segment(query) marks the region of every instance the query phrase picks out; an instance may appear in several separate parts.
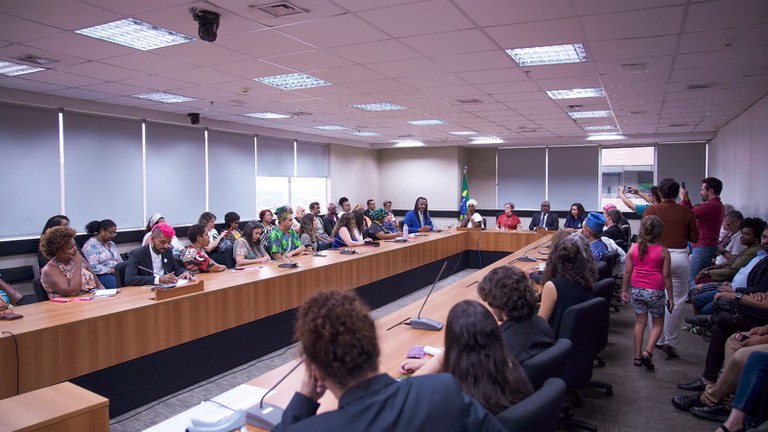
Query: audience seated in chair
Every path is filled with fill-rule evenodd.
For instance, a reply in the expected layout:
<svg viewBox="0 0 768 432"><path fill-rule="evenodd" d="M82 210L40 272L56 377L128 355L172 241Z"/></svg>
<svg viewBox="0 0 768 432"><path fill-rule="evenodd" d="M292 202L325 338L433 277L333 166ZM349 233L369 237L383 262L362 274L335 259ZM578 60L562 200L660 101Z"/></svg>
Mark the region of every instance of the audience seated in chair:
<svg viewBox="0 0 768 432"><path fill-rule="evenodd" d="M103 285L99 281L85 258L79 253L74 240L76 232L67 226L59 226L48 229L42 237L40 243L40 250L42 254L51 260L42 268L40 282L50 298L58 297L75 296L89 292L95 289L104 289Z"/></svg>
<svg viewBox="0 0 768 432"><path fill-rule="evenodd" d="M175 230L171 226L164 223L158 223L152 230L149 244L135 249L130 252L125 271L125 283L130 286L139 285L166 284L172 284L177 282L178 278L191 279L192 275L174 257L170 244L175 235Z"/></svg>
<svg viewBox="0 0 768 432"><path fill-rule="evenodd" d="M188 239L192 244L181 251L181 260L187 270L193 273L208 272L220 272L226 270L226 266L219 264L206 254L207 247L210 243L210 232L203 224L194 224L188 230Z"/></svg>
<svg viewBox="0 0 768 432"><path fill-rule="evenodd" d="M123 261L113 240L117 232L116 223L109 219L99 221L95 221L89 222L86 226L87 233L90 237L83 246L82 253L89 263L94 272L104 287L109 289L117 287L115 273L115 266L119 263Z"/></svg>
<svg viewBox="0 0 768 432"><path fill-rule="evenodd" d="M243 234L235 243L233 252L236 265L241 266L266 263L270 262L271 258L265 250L260 241L264 228L260 221L251 221L244 227Z"/></svg>
<svg viewBox="0 0 768 432"><path fill-rule="evenodd" d="M514 212L515 207L512 202L508 202L504 204L504 212L498 215L496 221L496 228L500 230L511 231L518 230L521 223L520 219Z"/></svg>

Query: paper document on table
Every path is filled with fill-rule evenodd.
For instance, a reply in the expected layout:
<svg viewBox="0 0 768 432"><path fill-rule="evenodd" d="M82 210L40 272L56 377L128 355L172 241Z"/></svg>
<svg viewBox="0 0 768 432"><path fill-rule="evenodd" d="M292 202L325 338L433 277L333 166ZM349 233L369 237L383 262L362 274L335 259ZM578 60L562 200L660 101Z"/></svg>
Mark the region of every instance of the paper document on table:
<svg viewBox="0 0 768 432"><path fill-rule="evenodd" d="M114 296L121 291L118 287L114 289L98 289L94 291L94 294L96 298L106 297L110 297Z"/></svg>
<svg viewBox="0 0 768 432"><path fill-rule="evenodd" d="M183 279L179 278L175 283L176 286L182 286L187 284L191 281L187 279Z"/></svg>
<svg viewBox="0 0 768 432"><path fill-rule="evenodd" d="M211 399L216 402L204 401L198 405L173 417L145 430L148 432L177 432L184 431L192 424L191 419L201 420L211 422L217 421L232 414L232 410L222 407L221 404L234 410L245 409L259 403L267 389L246 384L243 384Z"/></svg>

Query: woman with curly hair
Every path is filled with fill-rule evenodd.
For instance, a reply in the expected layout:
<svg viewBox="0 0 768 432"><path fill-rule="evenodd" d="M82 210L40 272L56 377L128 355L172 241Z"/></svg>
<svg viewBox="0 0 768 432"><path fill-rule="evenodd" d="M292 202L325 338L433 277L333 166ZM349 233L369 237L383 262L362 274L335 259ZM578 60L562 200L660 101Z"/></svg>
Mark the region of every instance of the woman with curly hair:
<svg viewBox="0 0 768 432"><path fill-rule="evenodd" d="M459 383L463 391L473 397L491 413L495 415L533 393L533 389L520 363L508 355L503 344L500 330L493 315L485 306L474 300L463 300L452 307L446 320L445 349L431 359L408 359L401 363L401 373L415 373L419 375L446 372L454 376Z"/></svg>
<svg viewBox="0 0 768 432"><path fill-rule="evenodd" d="M103 285L99 281L85 258L79 253L74 238L76 233L74 229L64 226L49 228L43 235L40 242L40 252L51 260L41 270L41 284L51 298L63 296L76 296L90 291L94 289L104 289Z"/></svg>
<svg viewBox="0 0 768 432"><path fill-rule="evenodd" d="M481 299L487 303L497 320L501 322L500 329L505 349L509 355L521 363L552 346L554 342L554 333L546 320L535 313L538 303L537 296L528 278L523 271L513 266L502 266L492 270L478 283L477 292Z"/></svg>
<svg viewBox="0 0 768 432"><path fill-rule="evenodd" d="M570 211L566 219L563 229L570 232L575 232L581 230L582 226L585 221L587 217L587 213L584 207L581 203L576 202L571 205Z"/></svg>
<svg viewBox="0 0 768 432"><path fill-rule="evenodd" d="M386 240L393 239L399 236L399 234L396 230L392 231L384 224L384 220L388 217L388 212L381 207L370 212L370 218L372 221L368 231L368 236L373 240Z"/></svg>
<svg viewBox="0 0 768 432"><path fill-rule="evenodd" d="M597 276L596 263L585 238L580 235L572 235L563 239L555 245L547 262L547 266L543 277L544 285L542 289L540 307L538 314L549 322L555 335L559 334L562 316L567 308L593 298L592 286Z"/></svg>

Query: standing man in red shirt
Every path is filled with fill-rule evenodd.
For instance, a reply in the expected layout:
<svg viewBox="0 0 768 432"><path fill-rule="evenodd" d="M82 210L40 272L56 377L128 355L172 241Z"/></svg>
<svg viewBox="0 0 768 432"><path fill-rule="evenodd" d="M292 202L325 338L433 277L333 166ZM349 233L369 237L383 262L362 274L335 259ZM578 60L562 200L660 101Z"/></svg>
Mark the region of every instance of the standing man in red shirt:
<svg viewBox="0 0 768 432"><path fill-rule="evenodd" d="M698 273L703 269L711 265L718 253L719 237L720 228L723 222L725 210L720 198L723 186L722 180L712 177L706 177L702 182L700 192L703 203L693 207L689 199L689 195L686 189L680 189L681 205L692 209L698 225L699 239L693 245L690 263L690 273L689 280L693 281Z"/></svg>

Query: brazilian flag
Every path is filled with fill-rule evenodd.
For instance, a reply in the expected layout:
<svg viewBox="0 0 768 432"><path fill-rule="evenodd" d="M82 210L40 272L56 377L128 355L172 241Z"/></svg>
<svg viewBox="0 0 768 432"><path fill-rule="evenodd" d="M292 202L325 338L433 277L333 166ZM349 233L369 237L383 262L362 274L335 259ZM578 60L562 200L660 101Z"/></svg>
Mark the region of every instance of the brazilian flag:
<svg viewBox="0 0 768 432"><path fill-rule="evenodd" d="M460 198L459 215L459 219L460 221L464 219L466 215L467 211L467 203L469 199L469 195L467 183L466 169L463 173L462 182L462 190Z"/></svg>

